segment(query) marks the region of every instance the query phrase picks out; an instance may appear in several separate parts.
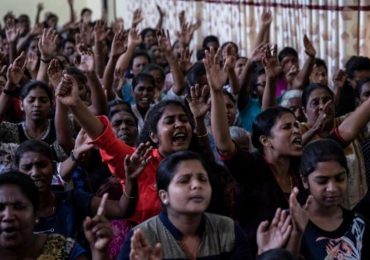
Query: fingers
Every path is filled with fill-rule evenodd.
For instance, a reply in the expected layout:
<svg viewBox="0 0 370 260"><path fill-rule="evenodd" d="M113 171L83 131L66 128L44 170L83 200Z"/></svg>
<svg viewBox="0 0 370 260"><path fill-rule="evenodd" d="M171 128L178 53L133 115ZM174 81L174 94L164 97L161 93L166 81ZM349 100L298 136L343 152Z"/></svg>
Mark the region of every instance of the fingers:
<svg viewBox="0 0 370 260"><path fill-rule="evenodd" d="M271 225L273 226L277 226L280 218L281 212L282 211L281 208L278 208L275 213L275 215L273 219L272 220Z"/></svg>
<svg viewBox="0 0 370 260"><path fill-rule="evenodd" d="M101 200L98 208L97 213L96 215L99 216L103 216L104 214L106 202L108 197L108 193L104 193L104 194Z"/></svg>
<svg viewBox="0 0 370 260"><path fill-rule="evenodd" d="M269 221L265 220L267 221L262 221L259 225L257 231L257 233L261 233L265 232L268 228L269 224Z"/></svg>

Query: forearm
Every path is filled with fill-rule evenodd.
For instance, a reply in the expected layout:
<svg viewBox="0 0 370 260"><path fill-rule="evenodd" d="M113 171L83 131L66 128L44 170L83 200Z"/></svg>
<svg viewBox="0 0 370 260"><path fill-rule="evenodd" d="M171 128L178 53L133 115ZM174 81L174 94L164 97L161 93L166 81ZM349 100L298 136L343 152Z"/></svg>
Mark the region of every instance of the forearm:
<svg viewBox="0 0 370 260"><path fill-rule="evenodd" d="M13 63L13 62L17 56L17 42L15 41L13 41L8 43L9 45L9 64Z"/></svg>
<svg viewBox="0 0 370 260"><path fill-rule="evenodd" d="M348 116L338 127L338 131L343 140L348 143L352 142L369 121L370 119L370 99L368 99L363 103L354 111L350 114Z"/></svg>
<svg viewBox="0 0 370 260"><path fill-rule="evenodd" d="M122 195L119 202L121 210L124 214L123 218L127 218L133 215L135 212L136 207L139 194L138 191L138 187L137 178L132 179L127 176L126 175L125 189L124 187L125 190Z"/></svg>
<svg viewBox="0 0 370 260"><path fill-rule="evenodd" d="M309 82L309 77L312 71L314 64L315 57L308 56L303 67L299 72L295 79L294 78L293 87L295 89L303 89L305 85L307 85Z"/></svg>
<svg viewBox="0 0 370 260"><path fill-rule="evenodd" d="M70 127L69 128L68 112L68 108L62 104L57 99L56 103L55 124L56 136L58 144L61 145L65 152L68 154L70 153L74 146L74 141L72 137L72 133Z"/></svg>
<svg viewBox="0 0 370 260"><path fill-rule="evenodd" d="M170 66L171 73L173 77L174 83L173 90L175 94L180 95L182 94L185 84L184 75L183 75L175 57L172 53L166 55L166 58Z"/></svg>
<svg viewBox="0 0 370 260"><path fill-rule="evenodd" d="M94 140L102 134L104 130L104 126L103 125L90 111L84 103L80 100L76 104L70 107L71 110L80 126L84 129L89 137Z"/></svg>
<svg viewBox="0 0 370 260"><path fill-rule="evenodd" d="M231 138L229 131L229 127L227 121L226 111L224 101L222 90L218 91L211 89L211 125L212 133L215 139L218 150L224 154L230 154L235 151L235 146Z"/></svg>
<svg viewBox="0 0 370 260"><path fill-rule="evenodd" d="M107 100L103 89L101 86L100 82L96 73L94 72L87 72L86 75L88 79L88 83L91 93L91 100L94 114L97 115L107 115Z"/></svg>
<svg viewBox="0 0 370 260"><path fill-rule="evenodd" d="M235 73L234 69L229 69L228 74L229 83L232 91L233 96L234 95L238 95L239 91L240 91L240 87L238 79Z"/></svg>
<svg viewBox="0 0 370 260"><path fill-rule="evenodd" d="M287 250L294 256L298 257L300 254L301 243L303 234L302 234L299 232L294 232L294 230L291 234L287 244L286 249Z"/></svg>
<svg viewBox="0 0 370 260"><path fill-rule="evenodd" d="M72 159L72 158L70 155L67 159L62 162L61 163L60 168L60 172L59 172L64 181L67 182L70 180L72 172L76 169L77 165L78 165L76 160Z"/></svg>
<svg viewBox="0 0 370 260"><path fill-rule="evenodd" d="M70 22L72 23L76 21L76 18L74 9L73 2L69 2L68 6L69 4L70 18Z"/></svg>
<svg viewBox="0 0 370 260"><path fill-rule="evenodd" d="M41 56L39 68L37 75L37 80L42 81L46 83L48 83L47 69L49 64L51 60L51 57L49 57Z"/></svg>
<svg viewBox="0 0 370 260"><path fill-rule="evenodd" d="M115 93L113 89L114 73L115 66L117 62L118 58L118 56L110 56L106 67L104 72L103 79L103 85L106 91L107 100L109 101L115 99Z"/></svg>
<svg viewBox="0 0 370 260"><path fill-rule="evenodd" d="M16 49L17 49L17 52L20 53L25 50L27 49L29 43L32 39L33 38L30 33L25 36L26 37L19 38Z"/></svg>
<svg viewBox="0 0 370 260"><path fill-rule="evenodd" d="M8 109L9 105L10 102L12 97L4 93L4 90L0 95L0 121L1 119L1 122L4 117L7 109ZM7 82L5 87L4 88L5 90L9 89L9 87L10 83Z"/></svg>
<svg viewBox="0 0 370 260"><path fill-rule="evenodd" d="M97 75L101 78L103 77L105 65L104 45L104 43L100 42L96 42L95 45L95 69L97 73Z"/></svg>
<svg viewBox="0 0 370 260"><path fill-rule="evenodd" d="M269 37L266 37L266 35L269 35L270 29L270 24L266 25L262 25L261 29L258 32L255 43L255 48L261 44L262 43L266 43L269 41L264 41L267 39L268 40Z"/></svg>
<svg viewBox="0 0 370 260"><path fill-rule="evenodd" d="M204 117L200 117L202 118L195 118L196 128L196 132L202 152L209 160L214 160L214 155L210 146L209 140L208 137L208 131L204 121Z"/></svg>
<svg viewBox="0 0 370 260"><path fill-rule="evenodd" d="M262 100L262 104L261 111L263 111L269 108L276 106L275 99L276 80L276 78L274 77L267 76L266 85L264 89Z"/></svg>
<svg viewBox="0 0 370 260"><path fill-rule="evenodd" d="M336 107L338 107L340 103L340 99L342 90L342 88L337 86L334 86L334 102Z"/></svg>
<svg viewBox="0 0 370 260"><path fill-rule="evenodd" d="M120 55L117 62L116 67L117 70L125 71L129 66L131 60L133 56L135 50L135 46L131 46L133 45L129 46L126 52Z"/></svg>
<svg viewBox="0 0 370 260"><path fill-rule="evenodd" d="M239 110L243 109L246 105L250 96L249 82L251 74L252 74L252 62L249 60L248 60L245 67L242 72L239 82L240 89L238 97L238 108Z"/></svg>

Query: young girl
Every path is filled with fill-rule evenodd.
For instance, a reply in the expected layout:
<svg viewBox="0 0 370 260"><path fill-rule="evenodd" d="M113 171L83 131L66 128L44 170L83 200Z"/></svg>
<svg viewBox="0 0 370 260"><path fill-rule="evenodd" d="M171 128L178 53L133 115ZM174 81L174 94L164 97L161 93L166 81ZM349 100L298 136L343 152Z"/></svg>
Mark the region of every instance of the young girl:
<svg viewBox="0 0 370 260"><path fill-rule="evenodd" d="M162 243L163 259L252 259L246 247L247 242L241 228L231 219L226 217L213 214L205 213L211 199L212 190L207 170L207 166L200 158L197 154L187 151L181 151L172 154L165 158L160 164L157 173L156 184L157 182L158 194L163 208L160 214L146 221L138 226L130 233L122 250L119 259L133 259L138 259L135 250L135 245L132 249L130 245L131 238L134 233L140 232L149 242L148 246L153 247L158 243Z"/></svg>
<svg viewBox="0 0 370 260"><path fill-rule="evenodd" d="M300 169L303 185L309 192L313 198L310 205L307 210L309 221L304 233L302 241L301 254L307 259L369 259L370 255L370 249L368 246L370 242L369 223L360 215L352 211L347 210L341 207L341 203L345 196L347 188L347 183L348 171L347 162L341 146L333 140L321 139L306 146L302 156Z"/></svg>

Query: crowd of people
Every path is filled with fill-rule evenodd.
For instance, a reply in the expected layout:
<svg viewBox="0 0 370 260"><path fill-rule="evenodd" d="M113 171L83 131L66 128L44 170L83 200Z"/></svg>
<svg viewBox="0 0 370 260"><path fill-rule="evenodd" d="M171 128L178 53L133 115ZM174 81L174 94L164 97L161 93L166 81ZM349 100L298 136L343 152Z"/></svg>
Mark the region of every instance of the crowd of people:
<svg viewBox="0 0 370 260"><path fill-rule="evenodd" d="M317 57L315 47L306 35L303 40L305 50L304 65L300 66L297 51L292 47L272 45L269 39L270 27L274 14L264 9L253 50L247 57L240 56L238 44L230 41L221 44L217 36L206 34L199 49L190 49L193 33L201 27L201 20L189 23L184 10L179 15L179 27L172 42L163 23L167 13L157 5L158 23L139 31L138 26L145 19L141 9L135 10L129 27L125 29L123 19L115 19L109 26L104 14L100 20L92 21L92 10L85 8L76 16L73 0L68 0L71 21L61 26L55 13L44 12L43 4L38 5L35 23L31 24L29 16L22 14L17 16L10 12L5 15L0 35L0 253L2 259L255 259L370 259L370 195L368 189L370 176L370 58L362 56L352 56L330 81L325 61Z"/></svg>

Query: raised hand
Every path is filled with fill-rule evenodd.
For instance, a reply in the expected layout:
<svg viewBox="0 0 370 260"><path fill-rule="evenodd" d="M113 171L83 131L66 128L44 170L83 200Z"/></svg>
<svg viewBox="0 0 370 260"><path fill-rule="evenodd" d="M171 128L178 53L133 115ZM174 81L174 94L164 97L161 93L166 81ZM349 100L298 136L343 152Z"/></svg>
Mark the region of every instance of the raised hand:
<svg viewBox="0 0 370 260"><path fill-rule="evenodd" d="M109 222L104 216L105 206L108 195L109 194L105 193L102 198L96 215L94 218L86 217L86 218L83 224L85 236L89 243L93 256L96 252L99 254L107 254L108 250L108 247L113 235L113 231Z"/></svg>
<svg viewBox="0 0 370 260"><path fill-rule="evenodd" d="M137 29L133 28L131 29L130 30L128 36L128 46L136 47L140 45L142 42L142 40L140 34L139 34Z"/></svg>
<svg viewBox="0 0 370 260"><path fill-rule="evenodd" d="M313 45L311 41L309 39L305 33L303 40L304 48L305 48L305 52L309 57L314 58L316 55L316 50Z"/></svg>
<svg viewBox="0 0 370 260"><path fill-rule="evenodd" d="M206 102L208 101L206 100L209 95L209 87L206 85L201 88L197 83L195 86L191 86L190 89L190 95L186 97L187 100L191 111L195 119L196 118L204 118L207 113L210 109L210 102Z"/></svg>
<svg viewBox="0 0 370 260"><path fill-rule="evenodd" d="M171 55L172 53L172 47L170 38L166 36L163 30L158 30L156 34L157 38L158 46L163 53L167 56Z"/></svg>
<svg viewBox="0 0 370 260"><path fill-rule="evenodd" d="M88 46L92 46L93 45L94 37L94 32L93 34L94 28L87 23L82 23L80 27L79 40L81 42ZM76 45L77 43L77 38L76 40Z"/></svg>
<svg viewBox="0 0 370 260"><path fill-rule="evenodd" d="M336 88L340 88L341 90L345 84L347 77L346 73L343 70L339 69L338 69L333 76L333 83Z"/></svg>
<svg viewBox="0 0 370 260"><path fill-rule="evenodd" d="M227 71L221 69L220 62L220 50L219 48L216 54L212 46L209 52L207 49L205 52L205 57L203 61L207 74L208 83L211 89L215 91L219 91L223 89L223 87L227 79Z"/></svg>
<svg viewBox="0 0 370 260"><path fill-rule="evenodd" d="M37 6L37 11L40 12L44 9L44 7L43 3L38 3Z"/></svg>
<svg viewBox="0 0 370 260"><path fill-rule="evenodd" d="M77 160L77 161L81 161L86 156L86 152L93 148L95 146L89 142L91 142L91 139L87 134L84 129L81 129L78 134L75 141L75 145L73 150L73 154Z"/></svg>
<svg viewBox="0 0 370 260"><path fill-rule="evenodd" d="M178 17L180 26L181 29L182 27L186 22L186 15L184 10L183 10L179 13Z"/></svg>
<svg viewBox="0 0 370 260"><path fill-rule="evenodd" d="M50 63L47 70L48 77L52 86L54 87L54 89L57 87L60 82L62 78L62 67L60 63L57 59L53 59Z"/></svg>
<svg viewBox="0 0 370 260"><path fill-rule="evenodd" d="M142 9L140 8L135 10L134 9L132 20L132 28L136 28L138 24L142 22L144 19L144 17L142 13Z"/></svg>
<svg viewBox="0 0 370 260"><path fill-rule="evenodd" d="M160 260L163 258L163 254L162 249L160 243L157 243L155 247L153 248L145 238L141 230L140 229L136 229L133 234L132 238L131 239L131 243L130 260Z"/></svg>
<svg viewBox="0 0 370 260"><path fill-rule="evenodd" d="M18 40L20 33L20 28L17 28L16 23L14 18L8 18L6 21L5 32L7 41L10 43L12 42L16 42Z"/></svg>
<svg viewBox="0 0 370 260"><path fill-rule="evenodd" d="M58 100L63 104L67 106L72 106L76 105L81 101L79 95L78 85L76 81L71 75L65 74L64 74L61 81L60 82L57 87L55 94Z"/></svg>
<svg viewBox="0 0 370 260"><path fill-rule="evenodd" d="M326 125L332 115L331 116L327 114L333 113L330 111L330 107L333 102L333 100L328 100L326 104L324 105L323 109L319 111L319 115L314 124L311 128L315 133L318 133L322 131Z"/></svg>
<svg viewBox="0 0 370 260"><path fill-rule="evenodd" d="M270 48L266 48L265 50L265 54L262 58L262 62L264 66L267 76L270 77L276 78L278 76L282 73L282 67L279 62L277 52L277 46L276 43L273 47L273 49L271 53Z"/></svg>
<svg viewBox="0 0 370 260"><path fill-rule="evenodd" d="M262 61L262 57L265 55L266 51L269 47L269 45L264 43L261 43L254 49L250 55L250 60L254 62L258 62Z"/></svg>
<svg viewBox="0 0 370 260"><path fill-rule="evenodd" d="M233 70L235 66L236 61L236 57L232 50L233 49L231 44L228 44L226 47L226 54L224 66L224 70L226 71Z"/></svg>
<svg viewBox="0 0 370 260"><path fill-rule="evenodd" d="M125 52L126 46L125 42L126 36L125 38L125 34L122 30L116 33L115 33L112 44L110 55L112 56L116 56L120 55Z"/></svg>
<svg viewBox="0 0 370 260"><path fill-rule="evenodd" d="M108 32L106 28L106 23L104 21L100 20L98 21L97 21L95 25L93 31L94 29L94 37L95 43L104 41L107 38Z"/></svg>
<svg viewBox="0 0 370 260"><path fill-rule="evenodd" d="M187 71L191 68L192 64L191 61L191 57L193 53L193 51L190 51L189 53L189 47L188 49L187 47L182 49L180 59L178 61L179 66L181 70L184 74L185 75Z"/></svg>
<svg viewBox="0 0 370 260"><path fill-rule="evenodd" d="M299 232L299 234L303 234L309 220L308 210L311 203L313 199L312 195L309 196L306 201L305 205L302 207L299 203L297 199L297 194L298 196L299 191L297 187L294 187L290 195L289 200L290 214L292 219L293 229L294 232Z"/></svg>
<svg viewBox="0 0 370 260"><path fill-rule="evenodd" d="M123 18L119 17L121 18L118 18L113 21L112 21L111 25L113 33L115 33L115 34L119 32L124 30L124 22Z"/></svg>
<svg viewBox="0 0 370 260"><path fill-rule="evenodd" d="M54 29L50 28L48 29L43 29L43 31L38 44L42 59L50 59L53 55L57 48L57 34Z"/></svg>
<svg viewBox="0 0 370 260"><path fill-rule="evenodd" d="M143 171L150 160L151 159L151 155L152 147L149 142L147 143L141 143L136 149L134 153L130 155L126 155L126 156L124 160L124 167L126 176L126 180L135 179L139 176L139 174Z"/></svg>
<svg viewBox="0 0 370 260"><path fill-rule="evenodd" d="M35 36L40 35L43 31L43 25L41 24L35 24L32 28L30 32L30 35L34 37Z"/></svg>
<svg viewBox="0 0 370 260"><path fill-rule="evenodd" d="M166 14L164 10L158 5L156 5L157 10L160 16L161 18L162 16L162 18L166 16Z"/></svg>
<svg viewBox="0 0 370 260"><path fill-rule="evenodd" d="M266 251L273 249L277 249L283 247L287 242L291 232L292 231L291 218L287 212L278 208L272 221L270 225L268 221L264 221L259 224L257 231L257 237L258 253L260 254Z"/></svg>
<svg viewBox="0 0 370 260"><path fill-rule="evenodd" d="M20 83L24 75L24 71L26 63L26 56L24 52L22 52L8 68L7 73L7 78L8 80L14 87L19 86Z"/></svg>
<svg viewBox="0 0 370 260"><path fill-rule="evenodd" d="M95 61L94 54L91 48L89 48L85 45L80 45L78 50L79 54L79 58L77 58L75 62L77 67L82 71L87 73L96 71L95 70Z"/></svg>
<svg viewBox="0 0 370 260"><path fill-rule="evenodd" d="M261 16L261 21L264 26L267 26L271 24L272 20L272 14L270 10L266 9L264 9Z"/></svg>
<svg viewBox="0 0 370 260"><path fill-rule="evenodd" d="M37 71L38 67L39 58L37 54L35 52L31 51L30 50L27 54L26 67L29 72L33 72Z"/></svg>

